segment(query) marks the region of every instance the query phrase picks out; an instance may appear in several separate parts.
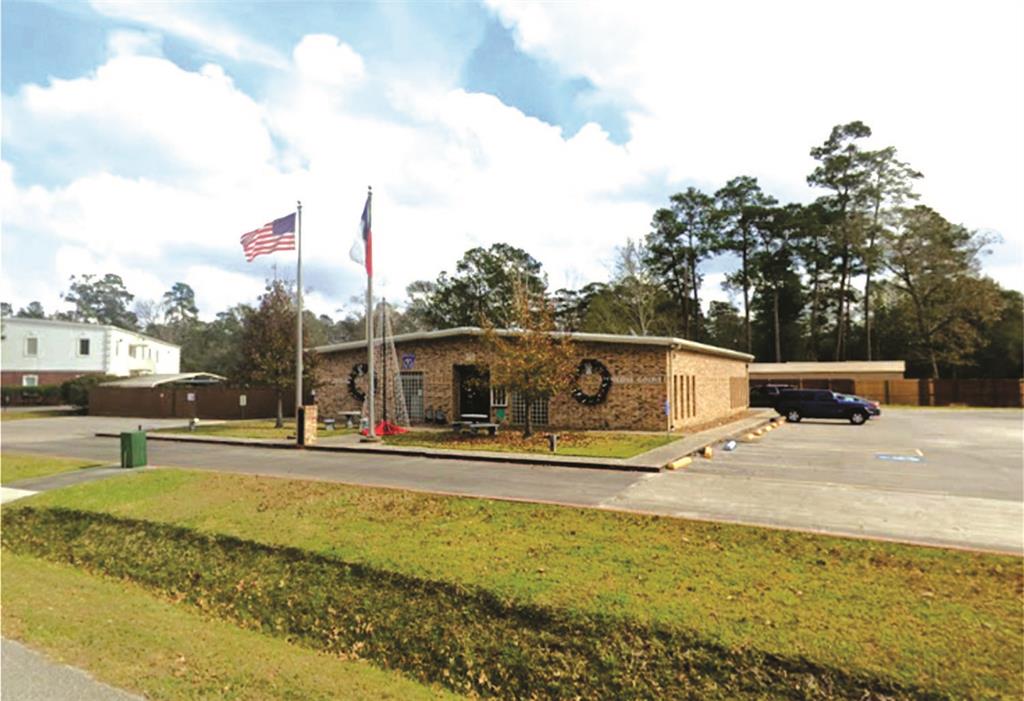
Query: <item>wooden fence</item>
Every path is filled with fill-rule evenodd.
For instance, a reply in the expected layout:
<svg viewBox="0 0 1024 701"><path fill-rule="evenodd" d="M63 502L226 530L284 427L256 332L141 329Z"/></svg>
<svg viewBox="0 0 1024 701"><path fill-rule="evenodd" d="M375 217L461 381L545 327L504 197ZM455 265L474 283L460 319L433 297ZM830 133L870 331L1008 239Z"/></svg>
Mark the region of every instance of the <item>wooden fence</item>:
<svg viewBox="0 0 1024 701"><path fill-rule="evenodd" d="M89 391L89 413L93 415L138 417L143 418L165 418L236 419L267 418L276 416L277 406L277 396L274 389L263 387L242 389L212 385L208 386L168 386L149 388L137 388L96 386ZM283 409L285 417L294 415L295 392L285 392L283 396Z"/></svg>
<svg viewBox="0 0 1024 701"><path fill-rule="evenodd" d="M1024 407L1024 379L949 379L945 380L915 379L885 380L819 379L788 379L783 377L769 380L750 380L750 387L766 384L787 384L802 388L817 389L827 389L846 394L851 394L875 400L887 405L944 406L958 405L984 407Z"/></svg>

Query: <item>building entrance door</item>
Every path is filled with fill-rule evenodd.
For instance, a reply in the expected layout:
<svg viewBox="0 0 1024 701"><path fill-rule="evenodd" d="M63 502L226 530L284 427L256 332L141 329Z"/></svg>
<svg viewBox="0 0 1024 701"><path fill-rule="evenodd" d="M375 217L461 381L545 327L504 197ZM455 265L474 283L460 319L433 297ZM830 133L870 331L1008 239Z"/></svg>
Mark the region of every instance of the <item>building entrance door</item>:
<svg viewBox="0 0 1024 701"><path fill-rule="evenodd" d="M490 396L489 373L486 369L471 365L456 365L455 369L458 397L458 412L460 416L466 414L475 414L489 417L490 409Z"/></svg>

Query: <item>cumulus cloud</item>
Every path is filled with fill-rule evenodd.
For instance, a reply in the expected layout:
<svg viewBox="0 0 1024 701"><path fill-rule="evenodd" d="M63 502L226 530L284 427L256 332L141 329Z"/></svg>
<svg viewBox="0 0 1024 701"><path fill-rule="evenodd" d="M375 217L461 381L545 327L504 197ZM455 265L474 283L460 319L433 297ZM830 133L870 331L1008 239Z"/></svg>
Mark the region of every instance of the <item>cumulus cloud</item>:
<svg viewBox="0 0 1024 701"><path fill-rule="evenodd" d="M1017 204L1024 187L1024 172L1018 166L1024 156L1024 93L1019 89L1024 73L1018 34L1024 15L1020 3L984 2L967 12L960 3L896 4L874 0L859 4L853 13L847 6L802 2L663 3L556 3L486 0L515 36L520 49L552 62L568 74L585 76L604 93L631 107L629 151L638 169L665 169L670 183L697 181L713 187L740 173L755 175L781 197L803 199L813 196L803 179L813 166L807 150L825 139L832 125L860 118L874 128L876 145L897 145L902 156L927 175L920 188L925 201L952 219L974 227L999 230L1016 258L1024 244L1024 211Z"/></svg>
<svg viewBox="0 0 1024 701"><path fill-rule="evenodd" d="M65 182L17 187L10 164L4 163L5 226L54 238L74 251L88 251L83 262L152 270L167 286L179 279L196 284L204 314L253 297L262 287L265 265L229 271L218 265L179 267L173 253L181 246L219 258L238 254L238 235L304 203L304 253L322 269L336 269L340 285L311 299L335 308L362 289L359 270L346 259L368 184L375 185L375 254L381 292L399 299L408 283L450 267L467 247L505 241L520 245L548 264L553 284L565 284L565 274L603 276L605 260L624 235L643 233L652 203L615 197L644 179L624 147L613 144L596 124L587 125L571 136L488 95L399 84L385 86L396 116L390 120L361 113L345 95L358 86L365 72L361 57L333 36L311 34L297 44L284 98L259 104L241 91L221 67L211 64L190 72L161 57L138 54L136 37L112 40L120 49L90 76L25 87L7 102L4 139L17 149L60 150L75 175ZM284 276L292 275L294 255L275 254ZM64 254L58 275L75 256ZM135 158L146 164L144 170L131 167Z"/></svg>
<svg viewBox="0 0 1024 701"><path fill-rule="evenodd" d="M554 288L604 278L615 247L647 232L652 211L674 190L691 181L711 190L733 175L750 172L780 197L810 198L803 178L813 165L806 153L835 123L861 117L928 177L924 196L951 218L998 230L1020 251L1020 213L1007 193L1020 183L1021 132L1007 123L1022 114L1019 90L994 90L1000 79L989 74L970 87L957 57L937 59L958 99L931 96L937 86L907 70L891 75L871 56L863 75L842 61L821 61L832 40L806 28L778 27L772 9L753 4L742 11L653 3L640 12L610 3L597 12L572 4L494 3L495 12L515 31L520 47L592 82L600 94L630 106L628 143L616 145L598 124L587 124L573 134L522 113L491 95L371 74L360 54L339 38L321 33L302 37L288 58L273 57L280 70L266 98L253 99L215 62L190 71L161 56L154 35L138 33L111 35L109 59L87 76L24 87L4 100L4 156L40 164L26 181L7 161L0 164L5 247L17 236L55 242L52 287L64 284L67 272L118 272L140 296L156 297L178 279L195 287L204 318L238 302L253 302L275 261L281 275L292 276L295 255L281 252L249 266L242 262L237 236L304 203L304 254L321 285L309 302L316 312L331 313L363 290L361 273L347 258L368 185L374 185L375 260L380 292L401 299L407 283L451 268L466 247L503 241L521 246L543 262ZM226 40L177 5L102 5L102 12L207 43L226 57L250 55L251 40L227 32ZM4 258L3 295L18 305L40 289L10 254ZM985 129L964 130L983 95L993 109ZM923 101L930 121L904 116L909 100ZM705 279L708 299L724 297L717 271ZM908 10L889 10L896 32L905 30ZM815 5L806 12L826 24L833 10ZM912 67L906 49L894 47L894 65ZM848 19L871 37L868 19ZM1003 49L988 47L990 61Z"/></svg>
<svg viewBox="0 0 1024 701"><path fill-rule="evenodd" d="M305 80L335 87L343 87L361 79L365 71L362 57L347 44L333 36L325 34L313 34L304 36L293 52L295 66Z"/></svg>

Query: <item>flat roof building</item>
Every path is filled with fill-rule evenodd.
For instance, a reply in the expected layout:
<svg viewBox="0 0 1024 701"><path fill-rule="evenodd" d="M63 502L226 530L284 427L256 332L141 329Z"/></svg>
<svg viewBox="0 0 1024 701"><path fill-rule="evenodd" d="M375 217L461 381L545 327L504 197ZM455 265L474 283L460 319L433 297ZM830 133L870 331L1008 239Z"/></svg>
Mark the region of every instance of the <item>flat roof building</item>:
<svg viewBox="0 0 1024 701"><path fill-rule="evenodd" d="M124 376L159 373L178 373L180 366L180 346L115 326L46 319L7 317L2 319L2 386L24 386L53 385L88 374Z"/></svg>
<svg viewBox="0 0 1024 701"><path fill-rule="evenodd" d="M754 384L778 383L795 384L805 380L837 380L854 381L877 380L896 380L904 378L905 368L905 361L839 361L760 363L751 363L749 367L750 380Z"/></svg>
<svg viewBox="0 0 1024 701"><path fill-rule="evenodd" d="M660 431L681 429L715 420L748 409L748 354L676 338L577 333L569 334L580 370L577 392L567 391L533 407L534 424L570 429L615 429ZM449 421L465 414L487 415L493 420L503 417L513 424L525 423L525 404L514 393L490 385L482 328L461 327L451 329L395 335L393 340L400 370L400 387L411 422L418 424L440 413ZM366 341L355 341L315 347L319 355L317 401L322 417L362 409L365 381ZM512 336L514 332L501 330L499 334Z"/></svg>

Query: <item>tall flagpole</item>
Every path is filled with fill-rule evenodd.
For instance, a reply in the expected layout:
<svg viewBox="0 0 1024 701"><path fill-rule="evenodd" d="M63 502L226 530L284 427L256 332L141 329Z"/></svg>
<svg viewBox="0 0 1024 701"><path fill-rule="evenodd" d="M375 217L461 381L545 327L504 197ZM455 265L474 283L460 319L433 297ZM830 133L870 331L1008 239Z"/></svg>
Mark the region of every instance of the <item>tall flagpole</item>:
<svg viewBox="0 0 1024 701"><path fill-rule="evenodd" d="M297 201L296 226L297 252L297 305L298 309L296 331L296 395L295 406L296 418L303 403L303 341L302 326L303 306L302 273L302 208L301 201Z"/></svg>
<svg viewBox="0 0 1024 701"><path fill-rule="evenodd" d="M372 307L373 289L372 266L368 270L366 323L368 358L368 372L369 422L367 440L376 440L375 425L375 370L373 340L373 312ZM372 186L369 186L367 200L367 228L372 232Z"/></svg>

